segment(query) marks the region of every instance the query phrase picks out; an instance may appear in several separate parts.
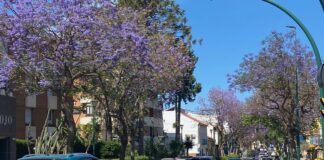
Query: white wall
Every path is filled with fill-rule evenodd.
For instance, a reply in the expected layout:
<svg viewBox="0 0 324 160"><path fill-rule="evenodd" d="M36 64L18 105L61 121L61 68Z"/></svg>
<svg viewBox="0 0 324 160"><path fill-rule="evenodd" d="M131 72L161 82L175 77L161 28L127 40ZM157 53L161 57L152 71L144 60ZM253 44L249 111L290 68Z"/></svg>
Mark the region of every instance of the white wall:
<svg viewBox="0 0 324 160"><path fill-rule="evenodd" d="M180 116L181 116L180 124L183 125L182 133L182 137L183 141L185 140L186 136L187 135L191 135L195 137L193 140L194 145L193 148L189 150L189 153L199 154L199 146L200 148L198 133L198 122L195 121L181 114ZM164 132L166 132L168 137L166 141L167 146L171 141L175 139L175 129L173 126L173 125L175 122L175 111L163 111Z"/></svg>

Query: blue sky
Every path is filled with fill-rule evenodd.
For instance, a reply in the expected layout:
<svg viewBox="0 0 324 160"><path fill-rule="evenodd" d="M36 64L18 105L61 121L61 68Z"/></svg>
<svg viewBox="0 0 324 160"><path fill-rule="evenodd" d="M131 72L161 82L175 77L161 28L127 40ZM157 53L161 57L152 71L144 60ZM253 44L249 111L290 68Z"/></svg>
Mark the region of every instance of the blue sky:
<svg viewBox="0 0 324 160"><path fill-rule="evenodd" d="M185 109L196 110L199 105L198 100L201 98L207 98L209 90L214 87L219 87L224 89L228 88L227 75L232 73L237 69L244 55L250 53L257 53L261 48L261 41L273 31L286 32L290 30L284 26L293 25L297 27L297 37L302 40L305 44L310 45L302 31L293 20L280 10L260 0L177 0L178 4L185 10L189 25L192 26L192 31L194 38L203 39L203 44L194 47L195 54L200 57L194 73L199 83L202 83L203 91L198 94L196 102L185 104ZM276 2L293 12L305 25L313 36L321 53L323 60L324 52L324 13L318 0L276 0ZM249 94L242 94L238 92L237 95L242 102L247 98Z"/></svg>

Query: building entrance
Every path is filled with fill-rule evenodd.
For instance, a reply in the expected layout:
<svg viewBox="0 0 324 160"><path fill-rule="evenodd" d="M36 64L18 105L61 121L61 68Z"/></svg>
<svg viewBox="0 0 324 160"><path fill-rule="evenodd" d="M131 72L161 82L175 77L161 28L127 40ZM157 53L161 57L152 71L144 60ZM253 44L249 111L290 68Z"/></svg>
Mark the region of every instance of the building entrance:
<svg viewBox="0 0 324 160"><path fill-rule="evenodd" d="M0 160L15 160L16 158L16 144L14 140L16 133L16 110L15 99L11 97L3 96L0 95Z"/></svg>
<svg viewBox="0 0 324 160"><path fill-rule="evenodd" d="M3 138L0 137L0 159L3 160L9 160L10 158L10 138L5 138L1 137Z"/></svg>

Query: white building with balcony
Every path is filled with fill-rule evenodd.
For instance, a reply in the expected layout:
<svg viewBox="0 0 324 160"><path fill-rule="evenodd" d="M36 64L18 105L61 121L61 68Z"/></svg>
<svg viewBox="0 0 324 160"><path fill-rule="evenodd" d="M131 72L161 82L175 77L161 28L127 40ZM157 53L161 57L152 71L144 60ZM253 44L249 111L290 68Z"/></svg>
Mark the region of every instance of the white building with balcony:
<svg viewBox="0 0 324 160"><path fill-rule="evenodd" d="M180 116L180 125L182 126L180 132L183 141L187 140L186 139L186 137L190 137L194 144L193 148L189 150L189 155L192 156L203 156L208 155L207 150L208 137L208 133L207 129L208 125L207 123L196 118L191 115L183 110L182 109ZM175 120L175 112L174 108L170 108L172 109L164 110L163 113L163 119L164 131L166 134L166 139L165 143L168 145L171 141L175 139L175 126L174 128Z"/></svg>

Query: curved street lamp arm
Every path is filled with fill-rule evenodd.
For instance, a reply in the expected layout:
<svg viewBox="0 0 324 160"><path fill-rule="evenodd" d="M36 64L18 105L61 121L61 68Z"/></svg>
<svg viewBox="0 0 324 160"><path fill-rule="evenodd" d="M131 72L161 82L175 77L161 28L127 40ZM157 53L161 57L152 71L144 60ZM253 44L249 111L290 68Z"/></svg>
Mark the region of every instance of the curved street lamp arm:
<svg viewBox="0 0 324 160"><path fill-rule="evenodd" d="M312 36L308 30L302 22L293 14L288 10L282 6L276 3L272 0L263 0L263 1L268 3L276 7L284 12L288 15L296 22L306 35L311 44L312 47L314 52L318 68L320 68L322 64L322 63L318 48ZM324 2L324 0L321 0L322 6Z"/></svg>

